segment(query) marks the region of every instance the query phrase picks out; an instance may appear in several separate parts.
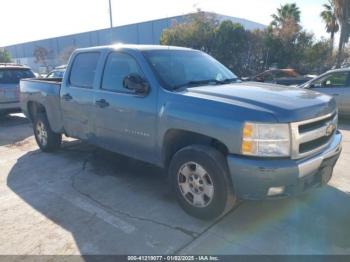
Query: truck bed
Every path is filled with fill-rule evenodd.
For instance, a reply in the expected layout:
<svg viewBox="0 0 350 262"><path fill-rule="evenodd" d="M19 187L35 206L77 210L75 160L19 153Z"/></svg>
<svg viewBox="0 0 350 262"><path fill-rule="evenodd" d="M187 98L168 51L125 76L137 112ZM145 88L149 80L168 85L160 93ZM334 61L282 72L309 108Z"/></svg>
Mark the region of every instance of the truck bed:
<svg viewBox="0 0 350 262"><path fill-rule="evenodd" d="M51 126L52 130L56 132L61 132L63 128L61 109L60 102L60 91L62 80L62 78L37 78L33 79L24 79L20 81L20 103L21 109L26 116L30 118L29 107L31 106L30 103L36 103L42 105L46 108L46 112Z"/></svg>

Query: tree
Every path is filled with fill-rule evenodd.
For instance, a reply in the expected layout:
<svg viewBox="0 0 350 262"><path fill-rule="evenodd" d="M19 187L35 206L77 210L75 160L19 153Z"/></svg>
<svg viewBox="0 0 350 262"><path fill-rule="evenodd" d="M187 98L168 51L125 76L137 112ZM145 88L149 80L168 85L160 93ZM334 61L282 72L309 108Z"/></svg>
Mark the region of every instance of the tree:
<svg viewBox="0 0 350 262"><path fill-rule="evenodd" d="M333 0L335 13L341 27L341 30L339 44L337 58L336 66L340 68L342 61L343 57L343 53L345 45L348 42L350 34L350 0Z"/></svg>
<svg viewBox="0 0 350 262"><path fill-rule="evenodd" d="M211 15L200 11L189 17L189 19L185 23L179 24L174 23L173 26L163 31L161 36L160 43L164 45L173 45L189 47L204 51L211 54L214 42L214 31L219 23L215 15Z"/></svg>
<svg viewBox="0 0 350 262"><path fill-rule="evenodd" d="M290 4L286 4L277 9L277 14L272 14L273 22L272 20L271 25L272 27L283 28L288 22L289 24L291 20L298 24L300 23L300 17L301 13L299 7L294 3Z"/></svg>
<svg viewBox="0 0 350 262"><path fill-rule="evenodd" d="M275 64L283 68L291 67L302 73L322 73L331 68L334 62L332 55L330 41L324 39L320 40L316 40L313 34L307 32L299 25L300 17L300 11L293 15L287 15L290 11L282 11L283 6L279 12L284 18L280 19L281 23L274 26L270 26L266 29L253 31L245 30L242 25L236 24L229 20L219 22L213 17L204 13L198 13L192 16L183 24L174 23L170 28L164 30L161 37L161 44L166 45L174 45L194 48L202 50L210 54L234 72L239 76L245 76L254 75L266 69ZM296 5L292 8L288 7L287 9L299 10Z"/></svg>
<svg viewBox="0 0 350 262"><path fill-rule="evenodd" d="M34 51L33 54L36 60L34 62L37 64L44 66L46 69L46 71L49 71L49 66L47 60L48 60L49 52L46 48L39 46L37 46Z"/></svg>
<svg viewBox="0 0 350 262"><path fill-rule="evenodd" d="M328 0L329 3L323 5L324 9L325 10L321 12L320 16L322 17L323 21L325 24L325 26L327 33L330 33L331 47L331 53L333 50L334 44L334 40L335 32L336 34L339 30L339 26L336 15L334 7L334 2L333 4L332 0Z"/></svg>
<svg viewBox="0 0 350 262"><path fill-rule="evenodd" d="M4 49L0 49L0 63L7 63L11 62L11 57L10 53L6 50Z"/></svg>
<svg viewBox="0 0 350 262"><path fill-rule="evenodd" d="M222 22L214 31L214 39L215 39L212 51L212 54L220 61L237 74L241 74L244 69L244 65L247 59L247 53L248 33L241 24L234 23L228 20Z"/></svg>
<svg viewBox="0 0 350 262"><path fill-rule="evenodd" d="M247 37L248 33L241 24L235 24L231 21L224 21L220 23L215 16L201 12L197 12L196 14L192 15L186 23L180 24L175 24L170 28L163 31L160 42L164 45L172 45L188 47L204 51L215 57L230 69L237 73L241 73L243 66L247 59L246 50Z"/></svg>
<svg viewBox="0 0 350 262"><path fill-rule="evenodd" d="M60 63L65 64L67 64L69 59L71 55L76 49L76 47L74 46L70 46L61 51L61 53L59 55L59 59Z"/></svg>
<svg viewBox="0 0 350 262"><path fill-rule="evenodd" d="M330 44L330 40L323 40L316 42L302 50L301 59L301 63L297 67L300 72L305 73L312 73L317 74L322 73L330 69L334 64L335 58L330 52L331 49Z"/></svg>
<svg viewBox="0 0 350 262"><path fill-rule="evenodd" d="M266 42L269 47L270 53L270 57L276 59L275 62L284 67L288 66L292 66L293 62L298 54L296 47L301 31L302 27L300 25L300 17L301 13L298 6L294 3L292 4L286 4L277 9L277 13L272 15L273 20L268 28L268 33L267 37Z"/></svg>

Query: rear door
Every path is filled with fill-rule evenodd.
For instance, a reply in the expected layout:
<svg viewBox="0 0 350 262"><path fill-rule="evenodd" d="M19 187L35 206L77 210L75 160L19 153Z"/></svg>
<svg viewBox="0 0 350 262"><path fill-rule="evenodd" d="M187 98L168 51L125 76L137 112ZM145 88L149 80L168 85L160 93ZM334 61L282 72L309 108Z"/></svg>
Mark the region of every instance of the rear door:
<svg viewBox="0 0 350 262"><path fill-rule="evenodd" d="M12 68L2 67L4 68L0 68L0 103L6 104L7 103L15 103L19 102L19 83L20 79L28 78L32 78L36 76L32 73L30 69L23 68Z"/></svg>
<svg viewBox="0 0 350 262"><path fill-rule="evenodd" d="M86 140L91 138L93 133L94 117L94 107L93 103L94 99L94 87L97 83L96 73L100 58L100 52L94 52L82 52L77 54L73 59L72 65L69 70L69 75L64 80L61 91L61 103L63 120L65 131L69 136Z"/></svg>
<svg viewBox="0 0 350 262"><path fill-rule="evenodd" d="M330 73L323 77L319 79L314 81L311 87L313 90L327 94L334 97L337 103L338 109L339 109L339 113L344 115L346 114L350 114L350 75L348 71L344 71L342 72L334 72Z"/></svg>

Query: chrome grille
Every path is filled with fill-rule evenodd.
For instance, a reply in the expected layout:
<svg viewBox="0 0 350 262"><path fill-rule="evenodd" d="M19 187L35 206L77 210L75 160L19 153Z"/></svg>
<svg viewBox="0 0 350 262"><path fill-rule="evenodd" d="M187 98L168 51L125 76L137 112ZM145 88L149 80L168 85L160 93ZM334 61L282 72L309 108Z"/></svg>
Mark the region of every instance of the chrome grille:
<svg viewBox="0 0 350 262"><path fill-rule="evenodd" d="M297 159L309 156L317 153L320 151L330 143L337 129L338 117L337 111L333 113L329 114L316 118L299 122L291 123L292 143L292 158Z"/></svg>

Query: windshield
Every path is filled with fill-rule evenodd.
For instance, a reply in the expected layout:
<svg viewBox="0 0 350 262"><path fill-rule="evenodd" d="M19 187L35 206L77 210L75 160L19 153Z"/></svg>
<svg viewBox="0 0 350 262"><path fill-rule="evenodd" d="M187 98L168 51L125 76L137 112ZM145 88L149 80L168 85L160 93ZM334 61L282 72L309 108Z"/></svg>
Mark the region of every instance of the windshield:
<svg viewBox="0 0 350 262"><path fill-rule="evenodd" d="M228 69L212 57L202 52L193 50L155 50L151 51L144 51L143 53L156 74L159 80L166 89L173 90L185 86L187 87L208 84L220 84L232 82L237 80L237 77Z"/></svg>
<svg viewBox="0 0 350 262"><path fill-rule="evenodd" d="M64 72L66 71L62 70L54 70L56 71L51 71L47 76L47 78L63 78Z"/></svg>
<svg viewBox="0 0 350 262"><path fill-rule="evenodd" d="M34 78L35 76L30 69L13 69L7 68L9 69L0 69L0 83L5 84L18 84L20 80L20 79L29 78Z"/></svg>

